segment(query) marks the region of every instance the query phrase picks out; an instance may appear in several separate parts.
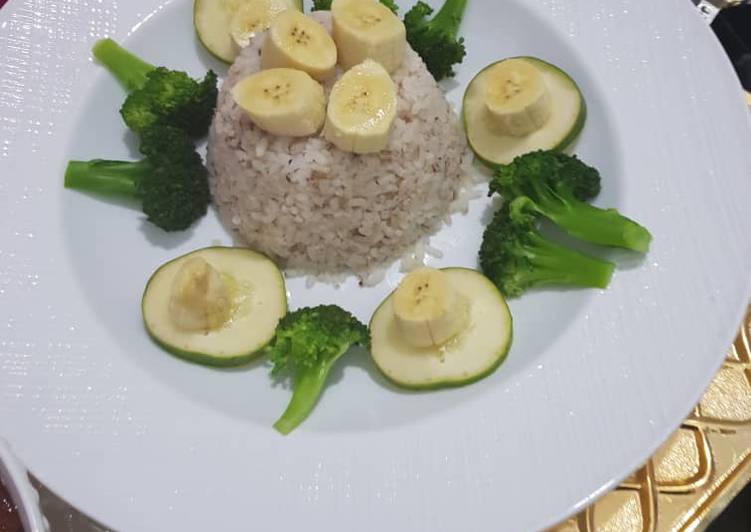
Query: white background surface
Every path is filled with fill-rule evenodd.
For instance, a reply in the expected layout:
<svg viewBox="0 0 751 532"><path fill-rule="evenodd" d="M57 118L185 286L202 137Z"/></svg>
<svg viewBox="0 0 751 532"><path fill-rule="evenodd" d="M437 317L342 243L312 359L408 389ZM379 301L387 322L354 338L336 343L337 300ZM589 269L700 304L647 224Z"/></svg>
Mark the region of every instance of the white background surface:
<svg viewBox="0 0 751 532"><path fill-rule="evenodd" d="M283 387L272 388L263 362L239 370L219 371L186 364L159 351L143 334L137 305L148 274L163 261L194 248L230 240L212 215L185 234L166 237L143 223L137 210L61 189L62 173L68 158L135 158L134 143L117 114L123 91L88 57L94 39L112 35L151 62L188 70L197 76L213 64L192 35L189 1L11 0L0 12L0 399L0 430L39 478L79 508L114 528L126 530L276 529L399 530L526 530L549 525L580 507L640 464L685 416L721 362L748 300L751 261L750 218L743 215L751 190L751 134L737 81L717 42L686 1L470 1L462 29L469 53L455 80L446 84L449 99L457 104L469 78L484 65L507 55L537 55L566 69L581 85L591 113L576 152L604 173L601 205L614 206L648 226L655 238L645 260L623 253L607 252L621 266L608 291L549 291L532 293L512 302L516 340L506 363L491 377L469 388L433 393L403 393L383 382L362 353L348 357L306 424L285 439L270 428L290 395ZM334 301L365 319L400 277L396 270L376 289L358 289L353 279L340 289L319 285L307 291L302 280L288 282L291 306ZM482 199L430 242L446 254L432 265L475 265L486 201Z"/></svg>

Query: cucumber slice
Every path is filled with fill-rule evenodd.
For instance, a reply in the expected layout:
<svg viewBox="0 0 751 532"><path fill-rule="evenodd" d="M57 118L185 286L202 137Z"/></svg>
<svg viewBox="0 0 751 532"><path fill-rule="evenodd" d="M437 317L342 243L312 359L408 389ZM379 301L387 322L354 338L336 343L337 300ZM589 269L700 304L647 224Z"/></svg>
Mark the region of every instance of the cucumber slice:
<svg viewBox="0 0 751 532"><path fill-rule="evenodd" d="M280 2L288 4L289 8L303 10L303 0L194 0L193 13L193 22L199 40L210 53L219 59L227 63L232 63L239 51L239 47L234 41L230 34L230 28L233 16L239 9L247 7L251 9L268 10Z"/></svg>
<svg viewBox="0 0 751 532"><path fill-rule="evenodd" d="M491 64L476 75L469 84L465 93L463 103L463 119L468 142L478 159L488 166L496 166L510 163L515 157L536 150L563 150L573 142L582 130L586 117L586 104L579 88L574 80L561 69L540 59L532 57L519 57L515 58L527 61L540 70L550 95L551 109L549 118L541 128L525 136L517 137L501 134L492 128L486 114L484 96L488 70L499 62Z"/></svg>
<svg viewBox="0 0 751 532"><path fill-rule="evenodd" d="M145 327L151 337L164 349L180 357L196 363L212 366L234 366L250 362L273 338L277 324L287 311L286 291L282 274L273 262L263 255L248 249L224 247L210 247L194 251L166 263L156 270L147 283L142 300L142 311ZM185 262L194 257L202 258L218 271L231 287L231 296L234 302L230 319L220 328L206 332L186 330L176 326L170 315L169 306L174 279Z"/></svg>
<svg viewBox="0 0 751 532"><path fill-rule="evenodd" d="M504 360L512 342L512 318L505 300L494 284L479 272L464 268L446 268L441 271L447 273L454 287L469 303L469 325L455 337L440 347L419 348L412 346L402 338L397 325L392 306L393 292L377 308L370 321L371 357L384 376L397 385L408 389L431 389L460 386L474 382L492 373Z"/></svg>

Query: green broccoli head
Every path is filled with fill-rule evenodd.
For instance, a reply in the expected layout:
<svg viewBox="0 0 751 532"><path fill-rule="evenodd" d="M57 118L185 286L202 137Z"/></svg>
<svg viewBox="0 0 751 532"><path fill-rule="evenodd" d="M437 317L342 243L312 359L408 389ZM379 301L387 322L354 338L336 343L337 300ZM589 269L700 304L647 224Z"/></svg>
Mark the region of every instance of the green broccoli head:
<svg viewBox="0 0 751 532"><path fill-rule="evenodd" d="M365 345L368 340L367 328L350 313L335 305L323 305L315 307L306 307L287 314L279 323L275 337L267 349L273 366L272 375L277 378L288 373L293 375L332 361L354 344Z"/></svg>
<svg viewBox="0 0 751 532"><path fill-rule="evenodd" d="M150 222L167 231L183 230L205 214L210 200L207 171L191 140L184 131L175 127L156 125L142 130L140 150L145 156L141 161L123 161L96 159L88 161L70 161L65 174L65 187L96 193L135 198L141 200L141 207Z"/></svg>
<svg viewBox="0 0 751 532"><path fill-rule="evenodd" d="M508 297L517 297L530 288L540 285L550 285L606 288L609 283L615 266L611 263L593 258L558 244L540 235L537 228L537 215L532 203L528 198L520 197L498 210L485 230L479 254L480 265L486 276Z"/></svg>
<svg viewBox="0 0 751 532"><path fill-rule="evenodd" d="M92 50L95 57L122 83L129 93L120 111L127 126L139 135L147 128L159 124L181 128L193 138L202 137L207 133L214 111L217 94L217 75L210 70L200 82L190 78L186 73L150 65L122 47L111 39L102 39L96 42Z"/></svg>
<svg viewBox="0 0 751 532"><path fill-rule="evenodd" d="M322 390L331 367L353 344L368 345L368 329L350 313L335 305L322 305L315 307L306 307L287 314L278 324L275 337L266 349L272 365L272 376L278 379L284 376L291 376L293 394L287 409L273 426L282 433L287 434L301 423L308 415L315 405Z"/></svg>
<svg viewBox="0 0 751 532"><path fill-rule="evenodd" d="M580 201L587 201L597 196L600 192L601 180L599 172L594 168L585 164L577 157L554 151L539 150L516 157L512 162L496 169L490 183L490 193L496 192L508 199L525 194L535 200L539 196L554 194L570 196Z"/></svg>
<svg viewBox="0 0 751 532"><path fill-rule="evenodd" d="M571 235L591 243L608 246L620 247L643 253L647 251L652 237L647 229L613 209L600 209L585 202L599 194L601 178L598 171L584 163L576 157L553 151L537 151L517 157L509 164L497 169L490 182L490 193L498 193L507 201L524 196L528 198L527 205L534 208L538 214L545 216Z"/></svg>
<svg viewBox="0 0 751 532"><path fill-rule="evenodd" d="M136 195L141 201L143 211L150 222L167 231L185 230L196 220L205 215L210 199L207 171L192 142L180 128L162 126L149 126L142 131L140 150L146 157L146 161L151 170L149 174L136 182Z"/></svg>
<svg viewBox="0 0 751 532"><path fill-rule="evenodd" d="M120 110L121 115L127 126L139 135L148 128L161 123L182 129L192 137L197 138L206 135L213 116L217 94L217 75L210 70L202 81L198 82L189 77L186 73L159 67L149 73L143 86L128 95Z"/></svg>
<svg viewBox="0 0 751 532"><path fill-rule="evenodd" d="M442 7L432 19L427 18L433 13L433 9L426 3L419 1L405 14L404 21L407 39L410 45L422 58L430 72L437 81L454 75L453 65L461 63L466 53L463 38L457 38L458 30L466 4L466 0L446 0Z"/></svg>

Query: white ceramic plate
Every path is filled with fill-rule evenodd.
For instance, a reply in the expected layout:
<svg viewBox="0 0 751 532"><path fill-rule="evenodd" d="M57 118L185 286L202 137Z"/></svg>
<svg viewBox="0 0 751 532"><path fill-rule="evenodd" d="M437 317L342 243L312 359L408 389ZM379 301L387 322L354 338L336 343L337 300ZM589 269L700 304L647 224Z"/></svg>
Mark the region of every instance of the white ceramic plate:
<svg viewBox="0 0 751 532"><path fill-rule="evenodd" d="M582 507L640 464L687 414L723 358L748 299L751 264L751 220L746 211L751 191L751 133L739 86L721 49L687 0L543 0L470 0L463 29L469 53L454 82L446 83L449 99L456 105L470 77L491 60L518 54L537 55L561 66L580 82L589 106L589 119L576 151L605 175L600 205L612 205L645 224L655 236L652 249L644 261L626 254L609 253L621 265L608 291L543 291L512 301L516 338L508 360L493 376L467 388L431 393L403 393L388 386L374 371L367 358L352 356L336 373L312 417L288 438L280 437L270 426L287 402L288 390L272 387L263 363L233 371L212 370L177 360L154 347L142 330L138 303L146 279L157 264L189 250L229 239L212 214L187 233L165 236L143 223L137 211L62 189L62 171L68 158L135 157L134 144L116 113L123 95L115 80L88 58L93 40L111 34L152 62L200 73L215 65L193 37L189 0L158 3L151 0L11 0L0 13L0 429L39 478L82 510L119 530L293 530L529 530L549 525ZM318 285L308 291L300 279L289 283L291 305L337 302L365 319L400 277L394 270L378 288L360 289L352 279L339 289ZM485 198L431 241L446 254L433 265L475 265Z"/></svg>

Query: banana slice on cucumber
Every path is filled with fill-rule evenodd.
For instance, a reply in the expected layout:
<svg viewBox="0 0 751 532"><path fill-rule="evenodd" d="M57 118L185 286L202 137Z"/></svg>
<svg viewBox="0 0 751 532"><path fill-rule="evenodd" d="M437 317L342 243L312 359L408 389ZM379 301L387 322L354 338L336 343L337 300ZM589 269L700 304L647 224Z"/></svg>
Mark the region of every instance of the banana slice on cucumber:
<svg viewBox="0 0 751 532"><path fill-rule="evenodd" d="M542 60L532 57L513 57L491 64L475 76L468 86L464 96L463 107L464 126L469 145L480 160L491 166L507 164L517 156L536 150L563 150L573 142L582 130L586 116L586 105L580 90L575 81L561 69Z"/></svg>
<svg viewBox="0 0 751 532"><path fill-rule="evenodd" d="M193 13L193 21L199 40L210 53L219 59L230 64L235 58L240 49L248 44L250 39L257 33L266 30L274 19L282 12L288 9L295 9L299 11L303 9L302 0L194 0Z"/></svg>
<svg viewBox="0 0 751 532"><path fill-rule="evenodd" d="M151 337L166 350L180 357L196 363L212 366L233 366L246 363L255 358L274 336L277 324L287 311L286 292L282 273L270 259L249 249L221 247L211 247L197 250L167 262L156 270L147 283L142 300L142 314L145 327Z"/></svg>
<svg viewBox="0 0 751 532"><path fill-rule="evenodd" d="M384 300L372 316L370 323L371 357L378 368L389 380L402 387L413 389L429 389L465 385L489 375L504 361L512 342L512 317L503 297L493 283L477 271L464 268L448 268L440 270L422 268L407 275L396 290Z"/></svg>

